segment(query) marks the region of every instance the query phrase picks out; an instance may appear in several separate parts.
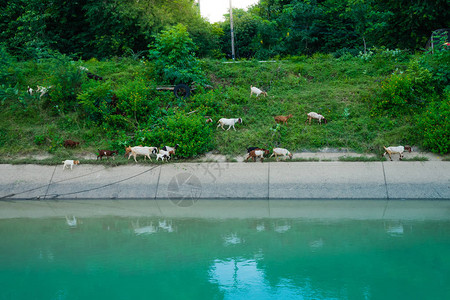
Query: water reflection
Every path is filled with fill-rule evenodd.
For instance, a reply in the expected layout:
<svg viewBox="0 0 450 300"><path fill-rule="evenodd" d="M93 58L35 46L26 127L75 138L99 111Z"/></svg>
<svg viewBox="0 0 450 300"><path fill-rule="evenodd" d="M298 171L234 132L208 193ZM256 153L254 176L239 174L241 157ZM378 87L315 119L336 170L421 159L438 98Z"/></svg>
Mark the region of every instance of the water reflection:
<svg viewBox="0 0 450 300"><path fill-rule="evenodd" d="M69 218L67 215L66 217L66 222L68 226L72 228L76 228L78 224L77 220L75 216L72 216L72 218Z"/></svg>
<svg viewBox="0 0 450 300"><path fill-rule="evenodd" d="M143 215L144 205L134 207L127 205L127 214L104 216L90 216L81 210L69 210L65 203L57 217L0 219L0 278L3 287L0 291L0 299L51 299L61 297L65 299L310 299L450 299L450 280L447 275L450 271L450 219L429 220L411 217L411 208L403 212L397 208L395 218L360 219L360 214L355 218L307 218L295 216L293 209L298 203L284 203L290 207L281 213L280 209L266 217L237 217L229 218L205 217L204 210L195 217L175 213L168 215ZM219 215L236 215L238 211L231 207L231 212L222 209ZM69 223L75 220L78 230L68 230ZM112 203L104 208L111 212ZM422 202L422 209L430 202ZM55 205L50 211L59 211ZM216 203L223 207L229 204ZM256 204L242 203L247 206Z"/></svg>
<svg viewBox="0 0 450 300"><path fill-rule="evenodd" d="M403 236L404 232L404 229L403 224L399 223L401 224L386 224L386 231L390 236L399 237Z"/></svg>
<svg viewBox="0 0 450 300"><path fill-rule="evenodd" d="M152 234L157 232L157 227L153 226L153 222L150 222L150 224L145 226L141 226L139 223L139 220L135 221L137 222L132 222L132 226L136 235L143 235Z"/></svg>

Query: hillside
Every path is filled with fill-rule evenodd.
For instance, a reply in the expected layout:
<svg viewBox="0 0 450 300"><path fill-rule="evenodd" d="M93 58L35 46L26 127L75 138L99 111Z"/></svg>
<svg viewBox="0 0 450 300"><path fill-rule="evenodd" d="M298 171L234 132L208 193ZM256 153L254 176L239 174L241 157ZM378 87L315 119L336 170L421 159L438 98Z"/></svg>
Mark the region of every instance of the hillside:
<svg viewBox="0 0 450 300"><path fill-rule="evenodd" d="M95 60L64 63L52 61L14 63L15 88L4 89L1 114L0 153L1 160L32 154L52 154L52 161L94 153L99 149L116 149L123 153L125 146L142 144L156 146L180 144L180 157L196 157L210 151L228 156L243 155L249 146L289 148L292 152L314 151L324 148L347 149L355 152L380 154L383 145L409 144L424 149L424 140L417 126L417 117L420 111L392 111L376 108L375 95L393 74L408 73L411 63L418 58L404 53L395 56L375 55L370 59L348 56L338 58L328 55L304 56L269 62L246 61L231 63L215 60L201 60L201 67L213 89L199 88L186 100L177 99L171 92L156 91L157 84L152 80L152 62L129 59L119 59L100 62ZM216 126L217 119L242 117L243 123L236 125L236 130L224 131ZM305 124L306 112L316 111L329 119L328 124ZM29 96L26 92L27 86L34 87L38 85L52 86L48 94L41 97L36 94ZM287 125L276 125L273 116L293 114ZM65 139L80 141L80 146L74 149L66 149L61 145ZM256 86L267 92L268 96L250 96L250 85ZM103 78L98 81L90 80L80 66ZM204 123L204 116L210 116L215 122L208 124ZM440 153L448 152L448 133L444 133L447 149ZM64 85L75 85L69 93Z"/></svg>

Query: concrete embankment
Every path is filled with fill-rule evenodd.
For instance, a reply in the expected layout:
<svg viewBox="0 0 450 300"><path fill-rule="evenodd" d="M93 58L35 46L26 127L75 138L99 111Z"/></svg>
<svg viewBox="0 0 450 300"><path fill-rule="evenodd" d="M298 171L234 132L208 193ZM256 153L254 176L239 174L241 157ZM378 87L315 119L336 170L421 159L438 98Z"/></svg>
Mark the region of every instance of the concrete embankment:
<svg viewBox="0 0 450 300"><path fill-rule="evenodd" d="M74 166L73 170L63 170L63 166L19 165L1 164L0 195L1 199L170 199L335 199L450 199L450 163L440 161L414 162L389 161L385 162L325 162L215 163L183 163L136 165L130 165L115 167L107 167L99 165L82 165Z"/></svg>

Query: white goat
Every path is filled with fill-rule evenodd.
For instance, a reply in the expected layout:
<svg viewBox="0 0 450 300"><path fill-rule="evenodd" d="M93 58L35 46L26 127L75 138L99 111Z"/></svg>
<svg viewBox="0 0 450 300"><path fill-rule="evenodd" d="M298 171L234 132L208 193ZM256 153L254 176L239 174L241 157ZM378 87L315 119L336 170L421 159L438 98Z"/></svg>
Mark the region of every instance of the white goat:
<svg viewBox="0 0 450 300"><path fill-rule="evenodd" d="M40 93L40 98L47 94L49 90L50 89L54 86L43 87L45 86L37 86L37 93Z"/></svg>
<svg viewBox="0 0 450 300"><path fill-rule="evenodd" d="M128 159L133 155L135 162L137 162L136 157L138 155L143 155L145 160L147 156L151 161L150 153L151 154L156 154L157 152L157 147L150 147L137 146L133 147L126 147L126 151L125 156L128 154L129 154Z"/></svg>
<svg viewBox="0 0 450 300"><path fill-rule="evenodd" d="M169 146L165 146L160 149L166 151L170 154L175 154L175 152L179 146L179 144L177 144L173 147Z"/></svg>
<svg viewBox="0 0 450 300"><path fill-rule="evenodd" d="M256 87L251 86L251 92L250 97L251 97L253 93L257 95L256 96L257 98L260 94L264 94L262 95L267 96L267 93Z"/></svg>
<svg viewBox="0 0 450 300"><path fill-rule="evenodd" d="M293 156L291 152L290 153L287 149L281 148L273 148L273 152L271 156L268 158L270 158L275 155L277 162L278 160L278 156L284 156L287 157L288 155L291 160Z"/></svg>
<svg viewBox="0 0 450 300"><path fill-rule="evenodd" d="M385 150L383 157L387 154L392 162L391 154L399 154L399 160L402 160L403 156L403 151L404 153L405 149L410 152L411 152L411 147L407 146L393 146L387 147L383 146L383 147Z"/></svg>
<svg viewBox="0 0 450 300"><path fill-rule="evenodd" d="M236 131L235 126L236 123L242 123L242 119L240 118L229 119L225 118L220 118L222 119L218 120L219 125L217 125L217 127L221 126L222 129L225 130L223 126L226 125L228 125L229 126L227 130L229 130L232 126L235 131Z"/></svg>
<svg viewBox="0 0 450 300"><path fill-rule="evenodd" d="M327 119L322 115L315 112L309 112L307 115L307 119L305 123L309 121L309 124L311 124L311 120L313 119L317 119L319 124L321 124L322 120L325 124L327 123Z"/></svg>
<svg viewBox="0 0 450 300"><path fill-rule="evenodd" d="M160 149L159 153L156 154L156 160L158 161L160 158L162 161L166 160L167 162L170 158L170 153L169 151L165 151Z"/></svg>

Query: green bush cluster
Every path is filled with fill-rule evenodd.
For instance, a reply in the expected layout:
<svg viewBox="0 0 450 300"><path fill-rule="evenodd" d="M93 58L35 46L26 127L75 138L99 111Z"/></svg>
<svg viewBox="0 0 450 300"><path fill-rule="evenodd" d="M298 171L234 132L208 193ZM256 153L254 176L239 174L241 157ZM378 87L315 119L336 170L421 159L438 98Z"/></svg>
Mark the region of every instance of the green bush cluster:
<svg viewBox="0 0 450 300"><path fill-rule="evenodd" d="M437 100L430 103L427 107L426 111L417 118L417 125L420 133L423 137L423 145L428 149L436 153L444 154L450 152L450 91L448 91L442 101Z"/></svg>
<svg viewBox="0 0 450 300"><path fill-rule="evenodd" d="M0 81L2 84L10 82L11 78L14 74L15 72L13 64L13 59L9 54L5 48L4 46L0 45Z"/></svg>
<svg viewBox="0 0 450 300"><path fill-rule="evenodd" d="M69 111L76 111L77 101L77 96L81 91L81 86L86 76L82 70L78 67L70 57L63 55L56 55L49 60L50 70L51 74L41 85L49 87L49 91L44 100L44 105L50 105L58 111L66 112Z"/></svg>
<svg viewBox="0 0 450 300"><path fill-rule="evenodd" d="M150 59L154 61L156 78L162 83L171 84L185 83L189 84L193 82L205 83L205 78L200 66L200 62L195 56L195 52L197 47L189 36L186 26L179 24L161 32L155 36L155 41L149 53Z"/></svg>
<svg viewBox="0 0 450 300"><path fill-rule="evenodd" d="M418 61L412 61L405 72L399 71L396 72L382 82L374 97L374 111L380 113L386 113L390 115L410 113L417 111L417 109L425 107L436 95L434 88L434 81L431 72L419 65Z"/></svg>
<svg viewBox="0 0 450 300"><path fill-rule="evenodd" d="M185 158L194 157L213 149L213 134L212 125L207 125L203 116L196 114L188 114L182 111L179 111L172 115L162 118L157 126L152 129L142 129L136 132L135 141L138 144L142 143L142 144L160 147L165 145L174 146L175 144L179 144L179 148L177 150L177 156Z"/></svg>

